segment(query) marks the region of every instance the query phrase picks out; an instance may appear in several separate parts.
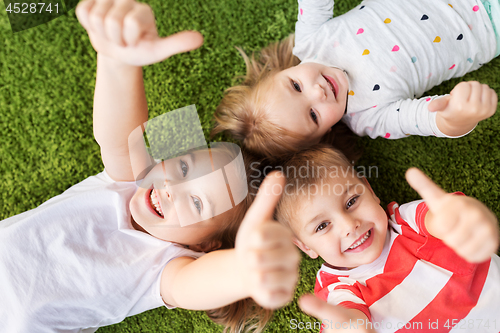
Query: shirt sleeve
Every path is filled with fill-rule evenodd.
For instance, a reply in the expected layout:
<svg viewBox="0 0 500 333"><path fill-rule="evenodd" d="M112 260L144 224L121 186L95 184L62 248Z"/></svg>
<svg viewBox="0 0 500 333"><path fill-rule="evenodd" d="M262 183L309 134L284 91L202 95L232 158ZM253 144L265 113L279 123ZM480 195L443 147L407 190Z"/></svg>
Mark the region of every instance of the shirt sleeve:
<svg viewBox="0 0 500 333"><path fill-rule="evenodd" d="M333 18L334 0L298 0L298 18L295 29L295 41L296 45L300 43L300 41L304 40L310 35L314 33L326 22Z"/></svg>
<svg viewBox="0 0 500 333"><path fill-rule="evenodd" d="M175 249L177 250L175 254L166 262L165 266L171 261L178 258L183 257L190 257L196 259L200 258L202 256L207 253L197 252L193 251L174 244ZM157 278L156 282L154 286L154 290L153 292L156 299L168 309L175 309L176 307L168 304L164 302L161 293L161 278L163 270L162 269Z"/></svg>
<svg viewBox="0 0 500 333"><path fill-rule="evenodd" d="M318 273L314 292L317 297L324 300L328 303L333 305L340 306L350 309L356 309L364 313L371 322L371 315L369 309L364 300L362 294L356 284L355 280L344 277L333 275L320 271Z"/></svg>
<svg viewBox="0 0 500 333"><path fill-rule="evenodd" d="M389 139L397 139L406 137L412 135L456 138L461 136L454 137L443 134L436 125L436 118L437 112L430 112L427 107L431 101L442 96L428 96L418 99L412 99L400 100L381 107L376 106L371 109L346 115L342 119L355 133L361 136L368 136L372 138L381 137Z"/></svg>

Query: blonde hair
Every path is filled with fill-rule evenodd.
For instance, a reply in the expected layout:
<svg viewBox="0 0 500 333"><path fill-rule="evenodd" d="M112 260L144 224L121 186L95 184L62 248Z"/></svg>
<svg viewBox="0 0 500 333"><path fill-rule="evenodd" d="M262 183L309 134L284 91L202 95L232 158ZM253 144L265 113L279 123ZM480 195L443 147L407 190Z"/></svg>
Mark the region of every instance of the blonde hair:
<svg viewBox="0 0 500 333"><path fill-rule="evenodd" d="M267 104L264 93L268 87L270 79L276 74L281 71L299 64L300 60L293 55L294 35L292 34L280 42L275 42L262 49L258 56L253 53L249 58L242 49L237 48L245 61L246 69L246 74L241 84L227 89L223 98L217 108L214 116L217 123L211 133L212 137L219 133L227 131L236 139L242 142L244 146L254 153L260 154L270 159L275 159L286 154L296 152L307 147L306 138L302 135L289 131L282 127L269 121L266 115ZM352 160L356 160L361 156L356 147L355 137L348 127L342 122L338 122L320 141L333 145L341 150Z"/></svg>
<svg viewBox="0 0 500 333"><path fill-rule="evenodd" d="M281 197L276 209L276 218L279 222L288 227L293 223L297 210L302 208L303 200L303 195L299 189L308 188L309 185L320 183L322 181L328 181L331 175L328 171L333 167L344 169L349 169L354 167L342 152L326 144L318 144L307 149L295 154L284 160L282 166L283 170L300 170L298 176L293 177L288 173L285 187L286 193Z"/></svg>
<svg viewBox="0 0 500 333"><path fill-rule="evenodd" d="M261 307L257 304L250 297L236 302L221 308L206 311L208 317L216 323L225 326L224 332L231 333L235 333L254 332L259 333L263 331L266 325L272 317L273 311ZM224 227L217 230L209 236L200 245L201 251L208 252L220 249L227 249L234 248L236 236L240 225L252 201L252 197L249 194L244 200L231 209L213 218L225 222ZM248 170L252 160L249 155L242 151L246 169ZM229 156L233 155L229 152Z"/></svg>

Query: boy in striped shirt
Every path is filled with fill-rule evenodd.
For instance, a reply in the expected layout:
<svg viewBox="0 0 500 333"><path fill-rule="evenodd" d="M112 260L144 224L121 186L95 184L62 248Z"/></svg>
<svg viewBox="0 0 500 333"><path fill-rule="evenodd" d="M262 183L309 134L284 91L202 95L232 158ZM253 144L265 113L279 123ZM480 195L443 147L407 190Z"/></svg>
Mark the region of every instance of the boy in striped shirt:
<svg viewBox="0 0 500 333"><path fill-rule="evenodd" d="M295 154L282 168L287 171L287 184L277 210L278 220L293 231L295 244L312 258L322 257L325 261L317 275L315 293L318 297L339 308L333 319L322 321L323 328L330 332L349 329L366 332L500 332L500 258L495 254L499 243L498 222L494 214L482 203L461 193L447 194L416 168L407 171L407 181L424 199L399 206L394 202L389 204L387 214L366 179L359 176L343 155L326 146L317 146L312 149Z"/></svg>

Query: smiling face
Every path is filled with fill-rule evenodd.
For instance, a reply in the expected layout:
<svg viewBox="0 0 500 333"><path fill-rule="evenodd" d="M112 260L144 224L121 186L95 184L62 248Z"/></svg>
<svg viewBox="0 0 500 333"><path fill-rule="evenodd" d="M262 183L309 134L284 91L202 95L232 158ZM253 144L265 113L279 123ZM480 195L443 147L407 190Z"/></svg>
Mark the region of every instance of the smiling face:
<svg viewBox="0 0 500 333"><path fill-rule="evenodd" d="M232 204L227 189L221 169L212 172L212 161L208 150L199 150L186 155L164 161L158 164L149 172L132 198L129 205L133 220L147 232L157 238L186 245L195 245L200 243L219 228L223 227L218 219L214 217L232 208ZM217 154L211 151L215 159Z"/></svg>
<svg viewBox="0 0 500 333"><path fill-rule="evenodd" d="M350 176L345 177L341 176L328 179L329 188L324 183L322 189L330 189L312 197L308 200L304 197L300 198L301 203L300 208L296 210L296 214L290 225L297 238L295 242L298 247L313 258L320 256L330 265L337 268L351 268L370 263L380 256L385 242L388 225L388 219L384 210L380 205L380 201L374 193L366 180Z"/></svg>
<svg viewBox="0 0 500 333"><path fill-rule="evenodd" d="M269 92L272 96L268 113L270 121L293 133L297 133L305 136L306 143L310 145L318 142L343 116L346 108L348 88L348 82L346 74L340 69L329 67L316 63L304 63L277 73L272 79Z"/></svg>

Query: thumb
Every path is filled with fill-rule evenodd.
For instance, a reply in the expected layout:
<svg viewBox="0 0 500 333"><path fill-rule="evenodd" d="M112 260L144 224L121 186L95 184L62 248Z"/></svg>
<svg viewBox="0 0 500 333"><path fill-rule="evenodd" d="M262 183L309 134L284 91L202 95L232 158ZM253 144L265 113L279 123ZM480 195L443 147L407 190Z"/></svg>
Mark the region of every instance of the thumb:
<svg viewBox="0 0 500 333"><path fill-rule="evenodd" d="M431 212L432 211L437 211L439 208L439 201L447 194L445 192L420 170L416 168L409 168L406 173L406 179L409 184L425 201Z"/></svg>
<svg viewBox="0 0 500 333"><path fill-rule="evenodd" d="M441 111L445 110L448 104L451 97L452 96L449 95L445 96L435 99L429 103L428 108L428 109L430 112Z"/></svg>
<svg viewBox="0 0 500 333"><path fill-rule="evenodd" d="M266 177L261 185L254 201L248 210L240 227L240 231L244 228L248 228L257 224L265 222L273 219L274 211L283 191L285 182L285 176L280 172L272 172Z"/></svg>
<svg viewBox="0 0 500 333"><path fill-rule="evenodd" d="M155 62L161 61L176 54L185 52L193 50L199 48L203 43L203 37L200 32L194 31L183 31L167 37L157 39L154 44L152 50L154 54Z"/></svg>

